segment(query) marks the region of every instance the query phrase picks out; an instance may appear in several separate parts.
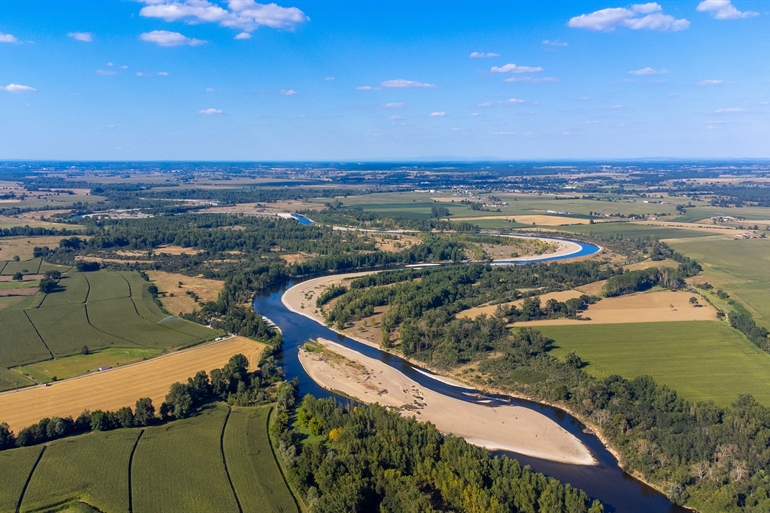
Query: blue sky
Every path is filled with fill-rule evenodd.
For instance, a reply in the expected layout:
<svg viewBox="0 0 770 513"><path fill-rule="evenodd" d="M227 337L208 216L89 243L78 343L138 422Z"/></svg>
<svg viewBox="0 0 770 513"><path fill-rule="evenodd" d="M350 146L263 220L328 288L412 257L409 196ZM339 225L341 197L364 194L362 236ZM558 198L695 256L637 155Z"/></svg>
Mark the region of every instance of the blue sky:
<svg viewBox="0 0 770 513"><path fill-rule="evenodd" d="M264 5L251 0L102 0L98 1L0 0L0 159L177 160L343 160L437 158L570 159L649 157L716 158L741 157L770 158L770 6L766 0L673 0L636 4L611 0L465 1L291 1Z"/></svg>

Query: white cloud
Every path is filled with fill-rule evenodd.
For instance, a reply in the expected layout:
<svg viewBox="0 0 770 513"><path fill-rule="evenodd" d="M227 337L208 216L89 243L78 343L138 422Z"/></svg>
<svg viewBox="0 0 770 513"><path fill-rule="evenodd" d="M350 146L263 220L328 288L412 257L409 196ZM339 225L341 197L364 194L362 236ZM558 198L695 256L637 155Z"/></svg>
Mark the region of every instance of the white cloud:
<svg viewBox="0 0 770 513"><path fill-rule="evenodd" d="M252 35L247 32L241 32L234 37L234 39L239 40L246 40L251 39Z"/></svg>
<svg viewBox="0 0 770 513"><path fill-rule="evenodd" d="M105 70L99 69L95 71L98 74L108 76L116 75L119 72L112 70Z"/></svg>
<svg viewBox="0 0 770 513"><path fill-rule="evenodd" d="M543 71L543 68L539 67L523 66L519 66L515 64L510 63L500 67L493 66L490 71L496 73L530 73L539 72Z"/></svg>
<svg viewBox="0 0 770 513"><path fill-rule="evenodd" d="M382 87L393 88L434 88L438 86L428 83L424 83L417 81L408 80L402 79L397 79L393 80L387 80L382 82L381 85Z"/></svg>
<svg viewBox="0 0 770 513"><path fill-rule="evenodd" d="M499 105L504 105L502 106L509 105L514 105L521 104L525 103L524 100L512 98L511 99L502 101L499 102Z"/></svg>
<svg viewBox="0 0 770 513"><path fill-rule="evenodd" d="M208 109L201 110L200 109L199 114L208 115L219 115L223 114L223 111L219 109L212 108L208 108Z"/></svg>
<svg viewBox="0 0 770 513"><path fill-rule="evenodd" d="M377 90L379 88L374 88L370 86L366 85L364 86L360 86L355 88L358 90L365 91L373 90Z"/></svg>
<svg viewBox="0 0 770 513"><path fill-rule="evenodd" d="M169 76L169 73L167 72L158 72L157 75L160 76Z"/></svg>
<svg viewBox="0 0 770 513"><path fill-rule="evenodd" d="M717 110L716 109L715 114L724 114L741 113L746 112L746 108L722 108Z"/></svg>
<svg viewBox="0 0 770 513"><path fill-rule="evenodd" d="M763 101L758 104L763 105L769 105L770 103L770 102L766 101Z"/></svg>
<svg viewBox="0 0 770 513"><path fill-rule="evenodd" d="M641 76L650 75L656 75L667 74L670 72L664 69L656 70L650 67L646 67L638 70L629 71L629 75Z"/></svg>
<svg viewBox="0 0 770 513"><path fill-rule="evenodd" d="M477 104L477 107L490 107L491 105L491 103L489 102L485 102L483 103Z"/></svg>
<svg viewBox="0 0 770 513"><path fill-rule="evenodd" d="M702 0L696 8L698 12L706 12L710 13L712 17L719 20L736 19L746 18L758 16L759 13L751 11L740 11L732 5L731 0Z"/></svg>
<svg viewBox="0 0 770 513"><path fill-rule="evenodd" d="M18 39L12 35L0 32L0 43L17 43Z"/></svg>
<svg viewBox="0 0 770 513"><path fill-rule="evenodd" d="M560 40L552 40L554 41L548 40L544 40L542 43L543 45L557 47L565 47L569 46L568 43L559 41Z"/></svg>
<svg viewBox="0 0 770 513"><path fill-rule="evenodd" d="M86 32L71 32L66 35L78 41L85 42L92 42L93 38L93 34Z"/></svg>
<svg viewBox="0 0 770 513"><path fill-rule="evenodd" d="M396 115L393 115L389 117L391 118L389 119L394 120L398 120L402 119L401 116Z"/></svg>
<svg viewBox="0 0 770 513"><path fill-rule="evenodd" d="M490 52L486 53L482 52L475 52L475 51L470 54L471 59L472 58L482 58L499 57L500 55L496 53Z"/></svg>
<svg viewBox="0 0 770 513"><path fill-rule="evenodd" d="M396 102L392 103L387 103L382 106L384 108L402 108L406 106L406 104L401 102Z"/></svg>
<svg viewBox="0 0 770 513"><path fill-rule="evenodd" d="M149 73L137 72L134 74L138 77L146 77L151 75Z"/></svg>
<svg viewBox="0 0 770 513"><path fill-rule="evenodd" d="M443 111L439 111L441 112L432 112L430 115L430 117L443 117L447 114Z"/></svg>
<svg viewBox="0 0 770 513"><path fill-rule="evenodd" d="M701 87L706 87L706 86L722 84L724 82L721 80L710 79L708 80L703 80L699 82L696 83L696 86Z"/></svg>
<svg viewBox="0 0 770 513"><path fill-rule="evenodd" d="M227 8L207 0L184 0L180 1L156 0L140 0L147 5L140 10L140 15L146 17L159 18L169 22L182 20L188 23L217 23L221 26L238 29L246 33L252 32L261 26L265 26L279 29L291 29L297 25L310 19L301 10L295 7L284 8L274 3L266 4L260 4L253 0L227 0Z"/></svg>
<svg viewBox="0 0 770 513"><path fill-rule="evenodd" d="M323 79L326 81L334 81L335 79L335 77L333 76L328 76Z"/></svg>
<svg viewBox="0 0 770 513"><path fill-rule="evenodd" d="M205 92L210 93L215 92L215 89L210 87L206 88L205 87Z"/></svg>
<svg viewBox="0 0 770 513"><path fill-rule="evenodd" d="M38 91L34 88L29 86L11 83L3 88L5 91L13 93L34 92Z"/></svg>
<svg viewBox="0 0 770 513"><path fill-rule="evenodd" d="M290 89L287 90L283 89L284 90L280 90L280 94L283 95L288 96L292 96L298 94L298 92L294 90Z"/></svg>
<svg viewBox="0 0 770 513"><path fill-rule="evenodd" d="M191 46L198 46L206 43L206 41L193 38L188 38L180 33L162 30L157 30L141 34L140 39L144 41L156 43L161 46L169 47L186 45Z"/></svg>
<svg viewBox="0 0 770 513"><path fill-rule="evenodd" d="M122 65L124 66L120 66L120 69L128 69L128 66L126 65Z"/></svg>
<svg viewBox="0 0 770 513"><path fill-rule="evenodd" d="M504 80L504 82L519 82L542 83L555 83L561 81L557 78L553 77L543 77L543 78L528 76L523 76L521 77L511 77Z"/></svg>
<svg viewBox="0 0 770 513"><path fill-rule="evenodd" d="M625 27L635 30L679 31L689 28L690 22L685 19L676 19L672 16L663 14L661 6L654 2L643 4L636 4L629 8L608 8L571 18L568 23L568 27L599 31L612 31L619 27Z"/></svg>
<svg viewBox="0 0 770 513"><path fill-rule="evenodd" d="M481 115L477 112L473 112L474 113L470 113L472 114L470 115L475 117Z"/></svg>

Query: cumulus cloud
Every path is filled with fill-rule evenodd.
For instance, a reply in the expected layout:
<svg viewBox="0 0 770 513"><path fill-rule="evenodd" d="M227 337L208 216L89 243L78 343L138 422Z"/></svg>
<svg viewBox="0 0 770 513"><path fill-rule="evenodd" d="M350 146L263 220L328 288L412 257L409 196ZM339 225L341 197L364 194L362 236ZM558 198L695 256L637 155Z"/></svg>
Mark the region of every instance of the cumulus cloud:
<svg viewBox="0 0 770 513"><path fill-rule="evenodd" d="M656 70L650 67L646 67L638 70L629 71L629 75L639 76L652 75L656 75L667 74L670 72L664 69Z"/></svg>
<svg viewBox="0 0 770 513"><path fill-rule="evenodd" d="M234 37L234 39L239 40L247 40L252 38L251 34L247 32L241 32Z"/></svg>
<svg viewBox="0 0 770 513"><path fill-rule="evenodd" d="M289 90L283 89L281 91L280 89L280 94L283 95L288 96L292 96L298 94L298 92L292 89L287 89Z"/></svg>
<svg viewBox="0 0 770 513"><path fill-rule="evenodd" d="M151 75L148 73L141 72L137 72L136 71L135 76L140 77L146 77Z"/></svg>
<svg viewBox="0 0 770 513"><path fill-rule="evenodd" d="M565 47L569 46L568 43L559 41L560 40L552 40L554 41L548 40L544 40L542 43L543 45L557 47Z"/></svg>
<svg viewBox="0 0 770 513"><path fill-rule="evenodd" d="M157 0L140 0L147 5L140 10L140 16L163 19L168 22L177 21L184 21L188 23L217 23L221 26L240 30L244 33L252 32L262 26L280 29L290 29L310 19L301 10L295 7L284 8L274 3L266 4L261 4L253 0L229 0L225 3L205 0L185 0L179 1Z"/></svg>
<svg viewBox="0 0 770 513"><path fill-rule="evenodd" d="M555 77L544 77L542 78L530 76L516 76L505 79L504 82L527 82L539 84L540 83L555 83L561 81Z"/></svg>
<svg viewBox="0 0 770 513"><path fill-rule="evenodd" d="M724 82L721 80L710 79L708 80L703 80L699 82L696 83L696 86L701 87L706 87L712 85L716 85L721 84Z"/></svg>
<svg viewBox="0 0 770 513"><path fill-rule="evenodd" d="M156 43L161 46L171 47L176 46L181 46L185 45L190 46L198 46L206 43L206 41L193 38L188 38L180 33L162 30L157 30L141 34L140 39L144 41Z"/></svg>
<svg viewBox="0 0 770 513"><path fill-rule="evenodd" d="M86 42L92 42L93 38L93 34L86 32L71 32L66 35L72 38L79 41Z"/></svg>
<svg viewBox="0 0 770 513"><path fill-rule="evenodd" d="M2 88L3 89L8 92L15 93L34 92L38 91L34 88L29 86L12 83Z"/></svg>
<svg viewBox="0 0 770 513"><path fill-rule="evenodd" d="M432 112L430 115L430 117L443 117L447 114L443 111L439 111L441 112Z"/></svg>
<svg viewBox="0 0 770 513"><path fill-rule="evenodd" d="M200 109L199 114L208 115L219 115L223 114L223 111L219 109L213 108L209 108L207 109L201 110Z"/></svg>
<svg viewBox="0 0 770 513"><path fill-rule="evenodd" d="M696 8L698 12L707 12L716 19L722 20L748 18L758 16L759 13L751 11L740 11L732 5L731 0L702 0Z"/></svg>
<svg viewBox="0 0 770 513"><path fill-rule="evenodd" d="M381 85L382 87L393 88L433 88L438 87L433 84L416 81L401 79L396 79L394 80L387 80L382 82Z"/></svg>
<svg viewBox="0 0 770 513"><path fill-rule="evenodd" d="M746 108L722 108L717 110L716 109L715 114L724 114L741 113L746 112Z"/></svg>
<svg viewBox="0 0 770 513"><path fill-rule="evenodd" d="M494 73L530 73L539 72L543 71L543 68L539 67L523 66L519 66L515 64L510 63L500 67L493 66L490 71Z"/></svg>
<svg viewBox="0 0 770 513"><path fill-rule="evenodd" d="M18 39L12 35L0 32L0 43L17 43Z"/></svg>
<svg viewBox="0 0 770 513"><path fill-rule="evenodd" d="M635 4L628 8L608 8L571 18L568 23L568 27L597 31L612 31L619 27L625 27L635 30L678 31L688 29L691 23L685 19L676 19L672 16L662 13L662 7L654 2L642 4Z"/></svg>
<svg viewBox="0 0 770 513"><path fill-rule="evenodd" d="M475 51L470 54L471 59L472 58L482 58L499 57L500 55L496 53L490 52L486 53L482 52L475 52Z"/></svg>
<svg viewBox="0 0 770 513"><path fill-rule="evenodd" d="M387 103L383 105L383 108L402 108L406 106L406 104L401 102L396 102L392 103Z"/></svg>

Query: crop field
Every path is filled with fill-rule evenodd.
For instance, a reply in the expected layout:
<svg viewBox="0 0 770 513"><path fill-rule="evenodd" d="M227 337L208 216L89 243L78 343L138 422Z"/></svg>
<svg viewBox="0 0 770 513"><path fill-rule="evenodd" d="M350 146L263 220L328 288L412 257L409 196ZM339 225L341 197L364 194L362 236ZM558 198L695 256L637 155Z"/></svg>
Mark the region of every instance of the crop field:
<svg viewBox="0 0 770 513"><path fill-rule="evenodd" d="M37 459L43 447L41 446L34 446L10 450L0 452L0 467L3 473L0 488L0 511L5 512L11 512L15 511L23 488Z"/></svg>
<svg viewBox="0 0 770 513"><path fill-rule="evenodd" d="M232 411L224 435L224 450L227 464L232 481L242 507L244 511L280 511L284 513L297 512L296 504L288 489L272 453L268 436L268 415L271 407L262 407L258 408L237 408Z"/></svg>
<svg viewBox="0 0 770 513"><path fill-rule="evenodd" d="M23 500L21 510L28 511L43 509L62 502L81 499L104 512L128 511L128 464L131 452L140 432L136 429L120 429L107 432L96 432L57 441L51 444L44 454L31 478Z"/></svg>
<svg viewBox="0 0 770 513"><path fill-rule="evenodd" d="M722 237L710 237L706 239L698 239L673 241L669 244L676 250L697 260L704 268L698 281L707 281L717 288L721 288L745 305L754 316L756 323L770 329L770 255L770 239L735 240Z"/></svg>
<svg viewBox="0 0 770 513"><path fill-rule="evenodd" d="M752 344L740 333L722 322L712 321L694 321L690 322L537 327L547 336L555 340L554 356L561 357L574 350L588 364L585 370L599 378L615 374L630 378L646 374L652 376L658 383L667 385L689 400L710 401L724 405L730 404L741 394L751 394L764 405L770 405L770 356Z"/></svg>
<svg viewBox="0 0 770 513"><path fill-rule="evenodd" d="M126 298L130 297L130 290L128 282L121 273L100 271L81 275L88 281L90 288L90 292L88 298L89 303L92 302L102 301L111 299Z"/></svg>
<svg viewBox="0 0 770 513"><path fill-rule="evenodd" d="M243 353L254 366L258 363L259 356L266 345L240 336L164 355L159 357L129 365L122 366L103 372L98 372L56 383L49 387L37 386L14 392L0 393L0 422L6 422L16 431L37 422L41 418L53 416L77 416L85 409L116 410L124 406L131 406L141 397L150 397L158 407L163 402L171 384L178 381L184 382L200 370L208 371L224 366L234 354Z"/></svg>
<svg viewBox="0 0 770 513"><path fill-rule="evenodd" d="M220 448L220 438L227 413L227 406L218 405L204 410L192 423L173 422L161 427L147 430L136 449L132 466L133 476L134 512L139 513L160 511L167 512L185 512L198 511L237 512L238 508L233 492L227 478Z"/></svg>
<svg viewBox="0 0 770 513"><path fill-rule="evenodd" d="M63 305L70 305L76 303L85 303L90 292L90 285L83 273L68 273L62 277L59 283L60 290L53 293L47 294L41 304L41 307L48 308Z"/></svg>
<svg viewBox="0 0 770 513"><path fill-rule="evenodd" d="M189 291L194 293L204 302L216 300L220 290L223 288L224 282L219 280L214 280L195 277L188 277L180 274L156 271L147 273L160 291L167 293L160 300L166 310L174 314L189 313L200 306L187 292ZM168 295L174 293L173 297Z"/></svg>
<svg viewBox="0 0 770 513"><path fill-rule="evenodd" d="M33 258L34 247L40 247L47 246L51 248L58 247L59 241L66 237L56 236L41 236L39 237L3 237L0 241L0 259L7 260L11 260L14 256L18 256L22 260L28 260ZM0 269L2 265L0 262Z"/></svg>
<svg viewBox="0 0 770 513"><path fill-rule="evenodd" d="M0 360L5 367L10 367L47 359L52 357L24 311L20 310L0 311L0 333L3 333L3 339L0 343Z"/></svg>
<svg viewBox="0 0 770 513"><path fill-rule="evenodd" d="M683 238L695 238L709 236L714 234L709 232L683 229L670 227L666 227L636 224L628 222L605 222L591 225L582 225L564 226L557 228L562 231L580 234L613 235L621 235L628 238L642 238L652 236L658 237L660 239Z"/></svg>
<svg viewBox="0 0 770 513"><path fill-rule="evenodd" d="M37 274L39 270L42 260L41 258L32 259L32 260L8 261L3 267L1 262L0 265L2 268L1 275L11 276L18 272L25 274Z"/></svg>
<svg viewBox="0 0 770 513"><path fill-rule="evenodd" d="M79 354L19 367L17 370L42 383L65 379L96 371L101 367L107 366L116 367L149 359L159 355L163 352L157 349L137 348L109 348L99 351L90 353L86 355Z"/></svg>

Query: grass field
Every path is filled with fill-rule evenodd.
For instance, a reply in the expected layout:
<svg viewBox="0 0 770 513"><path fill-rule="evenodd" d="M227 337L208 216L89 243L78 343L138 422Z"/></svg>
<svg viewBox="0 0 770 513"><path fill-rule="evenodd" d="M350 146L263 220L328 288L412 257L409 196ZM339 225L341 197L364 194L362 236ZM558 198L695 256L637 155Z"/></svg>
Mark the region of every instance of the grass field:
<svg viewBox="0 0 770 513"><path fill-rule="evenodd" d="M123 277L122 273L100 271L81 275L88 281L90 292L88 298L88 302L97 302L111 299L126 298L130 297L131 293L127 280Z"/></svg>
<svg viewBox="0 0 770 513"><path fill-rule="evenodd" d="M150 397L158 407L163 402L171 384L178 381L184 382L200 370L208 371L224 366L233 354L243 353L255 366L265 345L242 337L234 338L172 353L148 360L59 382L49 387L38 386L0 394L0 422L6 422L16 431L37 422L41 418L53 416L77 416L85 409L116 410L124 406L132 406L139 397Z"/></svg>
<svg viewBox="0 0 770 513"><path fill-rule="evenodd" d="M39 270L42 260L40 257L32 260L8 261L2 268L1 275L11 276L19 272L23 274L37 274Z"/></svg>
<svg viewBox="0 0 770 513"><path fill-rule="evenodd" d="M724 323L715 321L697 321L691 322L537 327L547 336L555 340L554 356L563 357L573 349L588 364L586 371L599 377L617 374L627 378L648 374L661 384L665 384L689 400L713 400L716 404L729 405L740 394L751 394L762 404L770 406L770 356L746 340L744 336Z"/></svg>
<svg viewBox="0 0 770 513"><path fill-rule="evenodd" d="M43 447L41 446L34 446L0 452L0 469L2 469L2 479L0 482L0 511L5 512L11 512L15 511L23 488L37 459Z"/></svg>
<svg viewBox="0 0 770 513"><path fill-rule="evenodd" d="M745 305L754 316L756 323L770 329L770 265L770 239L735 240L717 236L706 239L696 239L683 241L677 240L670 243L673 248L698 261L705 268L699 279L707 281L717 288L722 288Z"/></svg>
<svg viewBox="0 0 770 513"><path fill-rule="evenodd" d="M5 368L0 368L0 391L9 390L13 390L17 388L22 388L36 384L33 381L18 373Z"/></svg>
<svg viewBox="0 0 770 513"><path fill-rule="evenodd" d="M3 335L3 340L0 344L0 361L4 367L11 367L43 360L50 359L51 355L24 311L19 310L0 311L0 331Z"/></svg>
<svg viewBox="0 0 770 513"><path fill-rule="evenodd" d="M92 372L98 371L99 367L107 366L116 367L142 361L159 355L163 352L157 349L139 348L110 348L84 355L79 354L20 367L19 371L42 383L54 381L54 377L60 380L69 378Z"/></svg>
<svg viewBox="0 0 770 513"><path fill-rule="evenodd" d="M117 512L128 511L128 464L130 455L140 431L136 429L121 429L108 432L96 432L57 441L48 448L31 478L22 503L21 511L47 510L47 507L63 502L74 500L83 500L103 512Z"/></svg>
<svg viewBox="0 0 770 513"><path fill-rule="evenodd" d="M133 464L134 513L149 513L158 511L187 513L196 511L237 512L238 508L234 495L227 478L220 448L220 437L227 414L227 407L220 404L206 409L192 422L176 422L146 431L136 449Z"/></svg>
<svg viewBox="0 0 770 513"><path fill-rule="evenodd" d="M232 411L226 429L223 441L226 460L231 478L242 507L244 511L279 511L284 513L297 512L296 504L284 481L271 450L268 435L268 415L271 407L262 407L258 408L237 408Z"/></svg>

